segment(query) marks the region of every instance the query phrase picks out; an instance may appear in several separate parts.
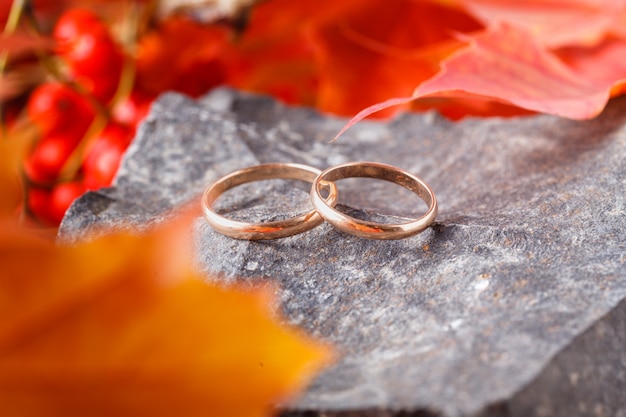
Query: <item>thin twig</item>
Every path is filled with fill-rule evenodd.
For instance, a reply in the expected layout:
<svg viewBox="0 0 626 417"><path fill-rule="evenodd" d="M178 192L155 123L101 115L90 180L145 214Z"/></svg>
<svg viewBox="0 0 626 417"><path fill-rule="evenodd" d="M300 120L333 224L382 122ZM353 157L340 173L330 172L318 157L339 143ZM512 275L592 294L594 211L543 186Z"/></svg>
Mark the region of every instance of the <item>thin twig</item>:
<svg viewBox="0 0 626 417"><path fill-rule="evenodd" d="M4 36L11 34L15 31L19 23L24 6L27 0L14 0L11 7L3 32ZM7 138L7 129L5 121L4 103L0 100L0 137ZM4 76L9 54L7 50L0 53L0 79Z"/></svg>

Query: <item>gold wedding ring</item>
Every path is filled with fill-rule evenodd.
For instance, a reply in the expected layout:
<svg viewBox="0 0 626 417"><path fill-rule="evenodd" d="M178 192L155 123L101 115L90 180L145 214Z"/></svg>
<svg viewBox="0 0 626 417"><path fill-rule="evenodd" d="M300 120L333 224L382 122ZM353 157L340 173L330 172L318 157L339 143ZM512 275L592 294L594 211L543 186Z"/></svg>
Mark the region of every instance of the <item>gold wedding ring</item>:
<svg viewBox="0 0 626 417"><path fill-rule="evenodd" d="M438 211L438 205L434 194L430 187L419 178L405 171L393 166L371 162L353 162L332 167L327 169L317 176L313 183L311 191L312 204L321 216L339 230L359 237L373 239L399 239L411 236L421 232L431 225L435 219ZM339 180L353 177L362 177L380 179L398 184L418 195L428 206L426 213L417 219L406 223L394 224L386 224L360 220L347 215L337 210L326 202L322 196L321 189Z"/></svg>
<svg viewBox="0 0 626 417"><path fill-rule="evenodd" d="M311 183L322 172L315 168L300 164L278 163L271 163L250 167L236 171L221 178L206 189L202 198L202 207L205 219L215 230L225 235L239 239L257 240L282 238L307 231L322 223L323 219L314 209L301 215L281 221L277 221L261 223L247 223L229 219L216 213L213 209L214 204L220 195L226 191L239 185L246 183L264 180L279 179L288 179L304 181ZM325 198L319 196L327 208L336 205L337 193L335 185L331 183L327 187L329 195Z"/></svg>

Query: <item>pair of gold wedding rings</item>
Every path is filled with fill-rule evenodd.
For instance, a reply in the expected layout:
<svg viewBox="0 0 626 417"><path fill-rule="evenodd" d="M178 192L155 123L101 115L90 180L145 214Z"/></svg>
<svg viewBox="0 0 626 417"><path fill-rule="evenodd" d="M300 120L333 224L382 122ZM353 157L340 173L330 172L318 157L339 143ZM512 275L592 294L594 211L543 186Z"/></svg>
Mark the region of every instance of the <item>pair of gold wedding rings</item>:
<svg viewBox="0 0 626 417"><path fill-rule="evenodd" d="M421 179L399 168L389 165L372 162L352 162L331 167L323 171L306 165L286 163L263 164L239 170L225 176L206 188L202 198L202 207L205 218L211 227L223 234L237 239L258 240L282 238L307 231L319 225L325 220L343 232L363 238L388 240L405 238L422 232L432 224L437 214L438 208L436 198L431 188ZM215 202L224 192L241 184L272 179L287 179L304 181L312 184L310 195L313 209L303 214L285 220L261 223L249 223L229 219L217 213L214 209ZM391 224L379 223L357 219L343 213L335 208L338 196L335 181L353 177L375 178L398 184L418 195L428 206L427 212L420 217L405 223ZM323 189L328 196L323 197Z"/></svg>

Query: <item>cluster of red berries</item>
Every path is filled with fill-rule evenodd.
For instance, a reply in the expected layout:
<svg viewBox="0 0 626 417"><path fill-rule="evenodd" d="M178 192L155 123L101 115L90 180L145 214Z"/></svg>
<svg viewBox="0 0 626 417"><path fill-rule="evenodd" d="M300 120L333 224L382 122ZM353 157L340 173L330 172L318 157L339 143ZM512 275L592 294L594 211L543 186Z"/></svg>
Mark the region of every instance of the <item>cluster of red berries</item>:
<svg viewBox="0 0 626 417"><path fill-rule="evenodd" d="M28 184L27 205L30 212L42 222L50 224L59 224L65 212L73 200L86 190L96 189L110 185L119 165L121 158L132 138L137 125L147 113L151 99L135 89L120 100L118 91L127 58L122 48L114 39L105 23L91 11L82 9L71 9L64 12L55 25L53 35L56 42L54 53L63 66L68 82L50 81L39 85L30 95L27 105L27 113L32 122L38 126L41 135L28 156L24 166Z"/></svg>

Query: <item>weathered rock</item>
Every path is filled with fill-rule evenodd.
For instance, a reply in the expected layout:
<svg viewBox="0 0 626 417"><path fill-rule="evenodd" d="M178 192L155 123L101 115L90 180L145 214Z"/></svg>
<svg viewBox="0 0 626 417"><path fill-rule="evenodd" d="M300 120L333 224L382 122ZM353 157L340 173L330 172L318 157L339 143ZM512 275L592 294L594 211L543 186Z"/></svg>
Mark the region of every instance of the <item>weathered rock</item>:
<svg viewBox="0 0 626 417"><path fill-rule="evenodd" d="M72 206L61 227L59 240L70 243L87 238L92 231L128 223L141 229L163 220L170 209L190 201L196 204L205 185L227 172L257 163L278 161L306 163L321 168L347 161L370 160L394 164L422 177L436 192L440 209L436 224L420 235L399 241L370 241L346 235L325 224L305 234L277 240L254 242L234 240L214 232L199 217L194 232L199 265L213 280L279 283L280 306L288 321L317 337L334 343L342 354L341 361L318 377L300 401L289 406L285 414L308 416L546 416L603 415L626 416L626 140L626 99L616 100L596 120L580 122L545 116L511 119L470 119L452 124L433 113L402 116L388 123L364 122L352 128L337 143L328 142L346 121L324 116L312 110L286 107L267 98L243 96L222 88L197 103L170 93L157 102L126 157L114 187L84 196ZM392 184L358 180L338 183L342 208L358 216L393 220L393 216L411 216L423 209L417 197ZM271 219L308 209L307 187L256 183L228 193L222 205L238 218Z"/></svg>

